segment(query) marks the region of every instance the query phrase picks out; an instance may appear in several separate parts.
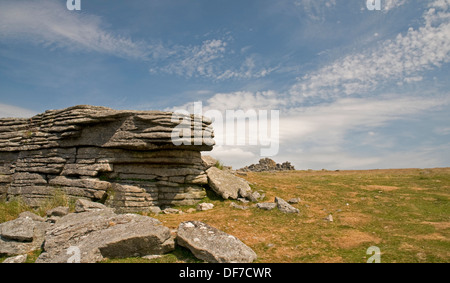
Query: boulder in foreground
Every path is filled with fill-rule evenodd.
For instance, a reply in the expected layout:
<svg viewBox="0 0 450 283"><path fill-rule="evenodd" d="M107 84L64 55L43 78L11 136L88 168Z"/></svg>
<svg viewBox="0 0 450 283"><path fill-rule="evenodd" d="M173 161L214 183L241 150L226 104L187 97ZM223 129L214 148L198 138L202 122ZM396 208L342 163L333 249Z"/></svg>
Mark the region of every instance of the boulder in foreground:
<svg viewBox="0 0 450 283"><path fill-rule="evenodd" d="M92 263L100 261L106 258L123 258L128 257L143 256L151 254L162 254L174 250L174 241L171 236L169 228L163 226L160 221L150 217L133 214L116 214L110 210L97 210L89 212L75 213L69 214L59 219L52 228L47 231L45 239L44 248L45 252L40 255L36 262L39 263L64 263L72 260L74 256L79 255L79 261L83 263Z"/></svg>
<svg viewBox="0 0 450 283"><path fill-rule="evenodd" d="M198 258L207 262L214 263L250 263L256 260L257 256L255 252L241 241L235 237L199 221L191 221L187 222L184 222L179 225L177 235L177 244L187 248Z"/></svg>
<svg viewBox="0 0 450 283"><path fill-rule="evenodd" d="M247 182L247 181L232 174L219 169L215 167L211 167L206 171L208 178L208 183L210 187L213 191L219 195L224 199L236 199L240 196L245 198L249 197L252 193L251 189Z"/></svg>
<svg viewBox="0 0 450 283"><path fill-rule="evenodd" d="M32 213L28 212L29 213L22 213L19 218L6 222L0 224L0 255L13 256L27 253L41 248L44 241L45 231L49 224L40 220L38 214L31 217Z"/></svg>

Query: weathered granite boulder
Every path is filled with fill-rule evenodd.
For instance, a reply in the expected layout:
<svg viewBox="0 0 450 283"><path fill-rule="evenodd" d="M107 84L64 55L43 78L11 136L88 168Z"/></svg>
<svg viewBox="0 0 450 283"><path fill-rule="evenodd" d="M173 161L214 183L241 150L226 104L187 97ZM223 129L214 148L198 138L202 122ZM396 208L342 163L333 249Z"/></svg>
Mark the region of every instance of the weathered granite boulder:
<svg viewBox="0 0 450 283"><path fill-rule="evenodd" d="M32 217L28 216L33 213L27 212L29 213L22 213L17 219L6 222L0 224L0 255L13 256L27 253L41 248L44 241L45 233L50 224L42 221L38 214Z"/></svg>
<svg viewBox="0 0 450 283"><path fill-rule="evenodd" d="M208 118L194 119L192 115L174 115L170 112L113 110L109 108L82 105L60 110L50 110L28 119L0 118L0 199L9 199L19 196L32 206L37 207L45 199L61 190L71 197L106 202L117 210L122 212L151 210L156 207L167 205L193 205L206 196L203 186L208 183L200 151L210 151L214 144L211 122Z"/></svg>
<svg viewBox="0 0 450 283"><path fill-rule="evenodd" d="M184 222L179 225L177 233L177 244L187 248L198 258L210 263L250 263L256 260L257 256L255 252L241 241L235 237L199 221L191 221L189 222Z"/></svg>
<svg viewBox="0 0 450 283"><path fill-rule="evenodd" d="M279 210L284 213L299 213L299 210L296 208L292 206L287 202L281 198L277 197L275 199L275 203L276 203Z"/></svg>
<svg viewBox="0 0 450 283"><path fill-rule="evenodd" d="M14 220L3 223L0 228L1 229L0 233L2 238L6 240L11 240L21 242L30 242L33 240L34 234L35 225L34 221L30 218L19 218Z"/></svg>
<svg viewBox="0 0 450 283"><path fill-rule="evenodd" d="M213 191L219 195L224 199L236 199L240 197L247 198L252 195L252 191L250 187L247 182L243 179L236 176L230 173L219 169L215 167L211 167L206 171L208 178L208 183L210 187Z"/></svg>
<svg viewBox="0 0 450 283"><path fill-rule="evenodd" d="M150 217L133 214L116 214L108 209L104 209L78 213L71 213L59 219L47 232L45 238L45 242L43 247L44 251L35 262L40 263L64 263L71 259L73 252L78 251L79 256L78 260L83 263L91 263L100 261L106 258L119 258L150 255L157 254L162 254L174 250L174 240L171 236L169 228L163 226L160 221Z"/></svg>

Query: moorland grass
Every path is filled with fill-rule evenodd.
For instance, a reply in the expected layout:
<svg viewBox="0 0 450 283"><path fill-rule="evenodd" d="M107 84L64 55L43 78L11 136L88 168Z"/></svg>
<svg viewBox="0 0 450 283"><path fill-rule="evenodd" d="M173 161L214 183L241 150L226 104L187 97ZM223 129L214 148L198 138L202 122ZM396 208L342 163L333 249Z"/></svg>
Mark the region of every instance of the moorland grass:
<svg viewBox="0 0 450 283"><path fill-rule="evenodd" d="M253 189L266 194L264 201L272 202L276 196L286 199L299 197L302 202L292 205L300 210L300 214L284 214L277 210L265 211L250 206L246 211L230 207L231 201L218 198L210 192L203 201L215 204L213 210L175 215L161 215L147 214L158 219L170 228L176 229L181 222L195 220L202 221L221 230L237 237L254 250L258 256L257 262L345 262L364 263L371 256L365 253L370 246L377 246L381 251L381 263L410 262L450 262L450 168L439 168L435 169L408 169L349 171L296 171L272 173L249 173L243 177L250 182ZM119 259L108 259L103 262L199 262L188 250L178 247L175 251L157 259L149 260L139 258ZM0 223L13 219L22 211L31 209L19 201L8 203L0 202ZM60 194L37 211L41 216L48 207L66 204L73 205L68 198ZM333 217L333 222L325 220L330 213ZM186 211L190 207L176 207Z"/></svg>

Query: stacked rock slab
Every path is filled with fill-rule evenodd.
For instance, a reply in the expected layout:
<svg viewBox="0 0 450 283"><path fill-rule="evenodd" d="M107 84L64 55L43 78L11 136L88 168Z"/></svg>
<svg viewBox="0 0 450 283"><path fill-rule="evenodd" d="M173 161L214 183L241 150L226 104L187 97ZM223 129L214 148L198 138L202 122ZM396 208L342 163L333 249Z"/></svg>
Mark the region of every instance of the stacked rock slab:
<svg viewBox="0 0 450 283"><path fill-rule="evenodd" d="M62 110L50 110L28 119L16 119L10 118L0 119L0 198L9 199L19 196L32 206L38 206L45 199L60 191L72 197L105 202L118 210L125 212L150 210L156 206L173 205L194 205L206 195L202 186L208 184L201 158L201 151L210 151L214 143L211 123L209 119L180 115L174 119L173 113L157 111L120 111L104 107L88 106L75 106ZM176 146L172 141L172 135L180 131L185 142ZM193 134L186 137L186 133Z"/></svg>

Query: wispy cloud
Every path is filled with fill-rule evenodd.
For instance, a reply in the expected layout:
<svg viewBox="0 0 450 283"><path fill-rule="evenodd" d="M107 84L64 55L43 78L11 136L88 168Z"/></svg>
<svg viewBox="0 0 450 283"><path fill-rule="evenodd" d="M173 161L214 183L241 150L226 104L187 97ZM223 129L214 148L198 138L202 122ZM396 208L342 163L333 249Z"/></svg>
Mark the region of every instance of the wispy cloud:
<svg viewBox="0 0 450 283"><path fill-rule="evenodd" d="M365 93L374 90L382 84L396 82L413 82L420 77L421 72L440 66L444 63L450 62L450 24L449 20L450 14L450 0L439 0L431 3L429 8L424 14L424 25L417 29L409 28L405 35L399 33L395 39L386 41L369 50L339 58L334 62L316 71L310 73L298 79L298 83L292 86L291 93L297 101L302 101L306 97L318 96L323 97L331 97L344 94L349 95ZM406 78L417 78L415 79L404 79Z"/></svg>
<svg viewBox="0 0 450 283"><path fill-rule="evenodd" d="M40 45L51 50L60 49L65 49L69 51L95 52L123 58L139 59L150 65L149 69L151 73L178 75L186 78L199 77L217 80L260 78L266 76L275 69L265 67L251 54L243 54L230 48L229 43L232 39L227 33L221 38L207 39L197 45L169 44L158 41L150 43L144 40L134 40L129 37L120 35L113 31L108 31L106 23L99 17L83 13L68 11L63 2L55 0L29 1L19 1L5 0L0 2L0 36L2 40L29 42L36 45Z"/></svg>
<svg viewBox="0 0 450 283"><path fill-rule="evenodd" d="M297 0L293 2L295 6L300 7L306 13L309 18L315 21L319 21L324 20L324 15L327 10L335 6L336 6L336 0Z"/></svg>
<svg viewBox="0 0 450 283"><path fill-rule="evenodd" d="M162 73L173 74L189 78L196 77L210 78L216 80L241 79L259 78L267 76L277 68L264 67L251 55L247 55L242 59L241 57L243 52L235 52L229 45L231 38L228 36L221 39L212 39L204 40L200 45L188 46L178 45L165 47L166 52L166 56L162 56L153 62L154 67L150 68L150 72L155 74Z"/></svg>
<svg viewBox="0 0 450 283"><path fill-rule="evenodd" d="M280 123L281 127L281 131L280 136L283 141L290 143L313 140L316 145L321 145L325 146L334 145L338 145L346 140L346 134L356 129L368 132L398 120L406 120L423 113L450 104L450 98L448 94L438 96L433 98L416 96L412 96L406 97L393 94L375 98L341 98L331 103L323 104L307 107L299 107L284 111L285 114ZM292 131L293 127L297 130Z"/></svg>
<svg viewBox="0 0 450 283"><path fill-rule="evenodd" d="M164 58L166 62L163 66L158 66L151 69L151 73L164 72L170 74L174 74L187 77L200 76L213 77L218 72L217 67L214 62L224 57L226 52L227 44L226 40L216 39L203 41L201 45L195 46L176 46L171 48L174 52L168 52L167 58Z"/></svg>
<svg viewBox="0 0 450 283"><path fill-rule="evenodd" d="M8 39L25 41L51 48L63 48L71 50L93 51L128 58L145 58L148 54L149 50L144 43L135 41L127 37L117 35L106 31L102 26L101 20L97 17L85 14L69 12L62 1L47 0L39 1L12 1L6 0L0 2L0 36L3 40Z"/></svg>

